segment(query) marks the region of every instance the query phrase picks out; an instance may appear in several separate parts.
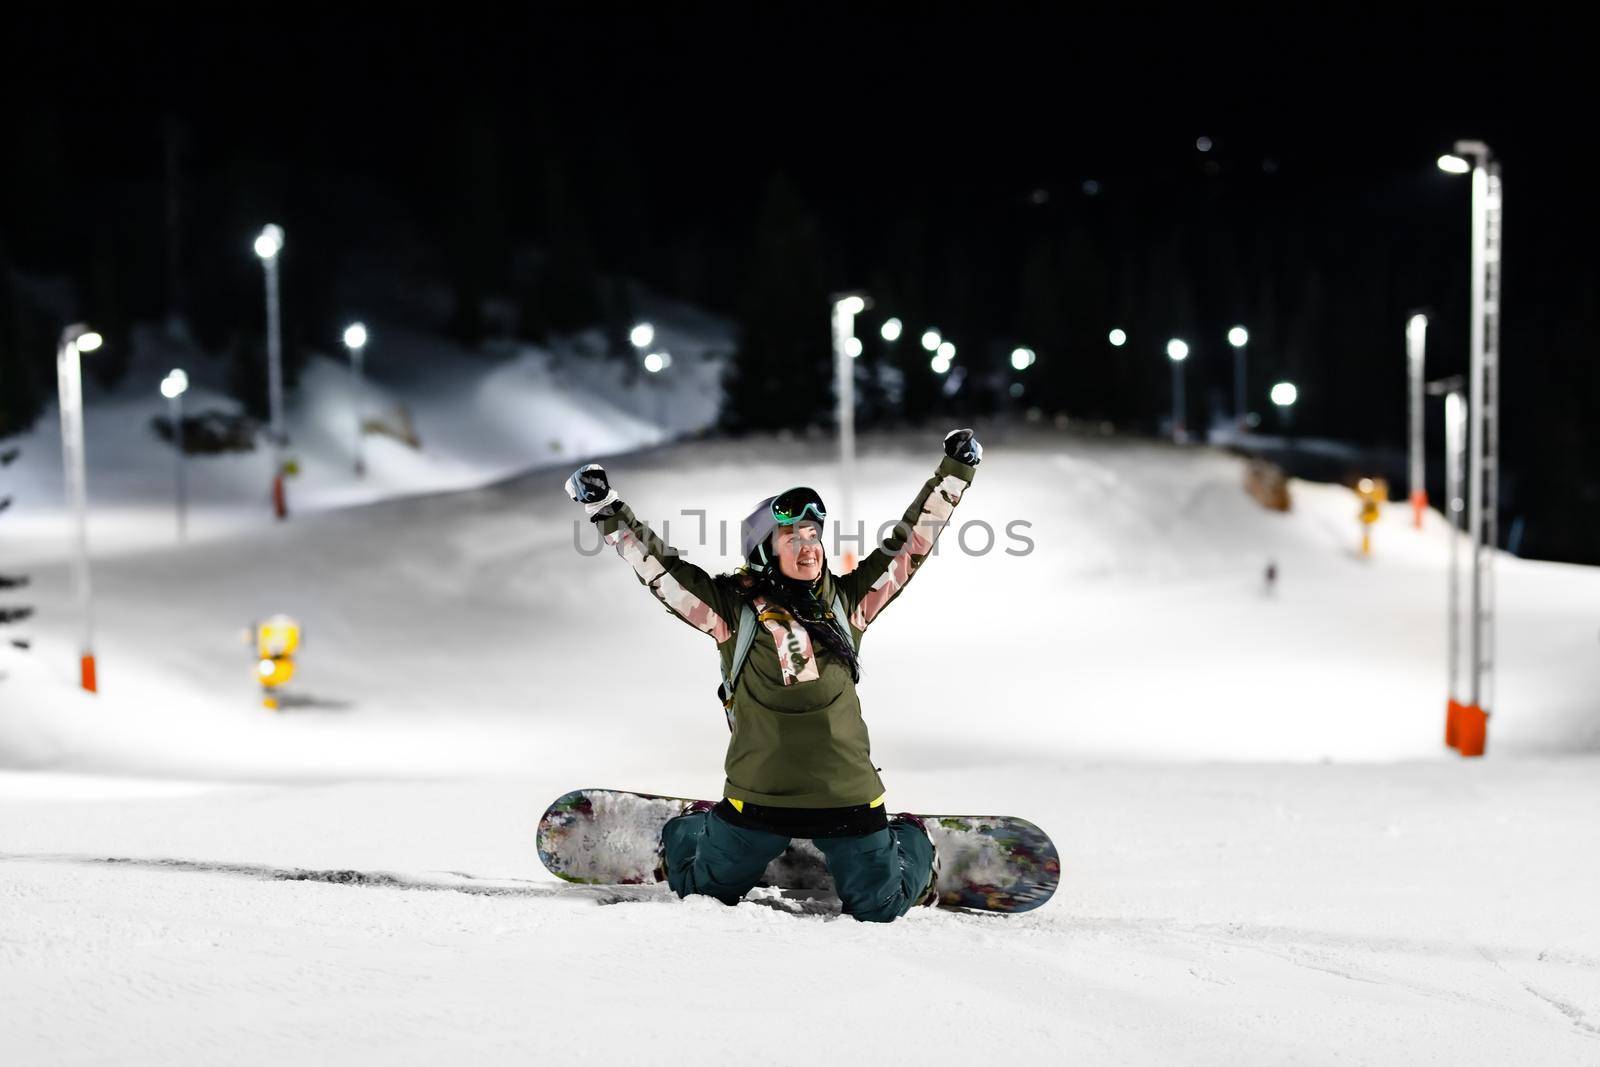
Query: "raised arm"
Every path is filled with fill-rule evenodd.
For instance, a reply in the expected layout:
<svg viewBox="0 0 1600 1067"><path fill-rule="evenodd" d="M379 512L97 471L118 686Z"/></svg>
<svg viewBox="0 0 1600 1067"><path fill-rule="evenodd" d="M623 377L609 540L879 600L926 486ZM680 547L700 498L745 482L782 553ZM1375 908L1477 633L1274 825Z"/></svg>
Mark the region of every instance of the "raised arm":
<svg viewBox="0 0 1600 1067"><path fill-rule="evenodd" d="M970 428L952 431L944 440L946 455L889 535L862 562L857 569L836 579L845 599L852 627L863 632L902 590L927 557L975 473L982 451Z"/></svg>
<svg viewBox="0 0 1600 1067"><path fill-rule="evenodd" d="M633 569L637 577L671 613L721 644L732 637L737 607L728 591L723 590L708 573L686 560L666 544L619 499L601 466L591 463L574 473L566 482L566 490L573 500L583 505L605 539Z"/></svg>

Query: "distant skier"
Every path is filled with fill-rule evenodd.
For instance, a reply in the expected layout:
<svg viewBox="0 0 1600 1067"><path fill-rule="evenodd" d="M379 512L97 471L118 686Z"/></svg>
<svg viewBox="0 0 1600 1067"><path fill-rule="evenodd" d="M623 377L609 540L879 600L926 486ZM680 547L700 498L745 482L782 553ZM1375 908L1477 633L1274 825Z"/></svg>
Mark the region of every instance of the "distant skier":
<svg viewBox="0 0 1600 1067"><path fill-rule="evenodd" d="M622 503L599 464L589 464L573 474L565 486L648 588L669 610L716 641L725 679L721 694L731 730L722 802L668 821L661 833L667 884L681 897L703 893L733 905L755 886L770 862L783 853L791 838L810 838L824 856L845 912L863 921L891 922L917 904L933 904L938 864L931 840L915 816L886 816L884 786L871 760L868 732L856 693L859 639L921 566L974 475L982 450L971 429L957 429L944 437L945 456L890 535L845 576L830 573L821 535L826 509L817 491L801 486L762 500L742 526L745 567L714 577L683 559Z"/></svg>

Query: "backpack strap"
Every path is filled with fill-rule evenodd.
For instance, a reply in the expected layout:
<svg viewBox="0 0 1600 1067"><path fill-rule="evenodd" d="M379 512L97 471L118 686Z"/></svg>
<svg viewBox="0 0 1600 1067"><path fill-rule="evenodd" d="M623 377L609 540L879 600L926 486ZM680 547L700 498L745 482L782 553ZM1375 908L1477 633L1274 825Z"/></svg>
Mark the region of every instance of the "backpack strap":
<svg viewBox="0 0 1600 1067"><path fill-rule="evenodd" d="M724 674L718 694L721 699L730 730L733 726L732 708L734 692L739 675L746 660L758 627L756 613L747 600L742 606L737 626L733 656L729 668Z"/></svg>
<svg viewBox="0 0 1600 1067"><path fill-rule="evenodd" d="M746 661L758 627L757 611L748 600L742 605L737 626L733 656L728 669L724 674L718 693L731 731L733 727L733 698L738 678ZM849 624L842 595L836 590L832 604L834 616L850 641L852 648L858 650L858 643ZM758 599L758 605L765 612L765 602Z"/></svg>
<svg viewBox="0 0 1600 1067"><path fill-rule="evenodd" d="M849 640L853 650L859 652L859 646L853 630L850 625L845 609L845 604L841 594L835 590L832 606L835 619L839 622L844 633Z"/></svg>

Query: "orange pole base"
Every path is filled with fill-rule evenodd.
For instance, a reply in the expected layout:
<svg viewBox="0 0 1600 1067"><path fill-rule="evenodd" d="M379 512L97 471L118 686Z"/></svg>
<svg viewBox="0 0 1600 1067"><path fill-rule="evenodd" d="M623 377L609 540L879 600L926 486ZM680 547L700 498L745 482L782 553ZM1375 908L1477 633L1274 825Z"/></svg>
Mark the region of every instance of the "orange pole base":
<svg viewBox="0 0 1600 1067"><path fill-rule="evenodd" d="M1428 505L1428 499L1425 489L1416 489L1411 492L1411 500L1414 516L1414 526L1417 530L1423 527L1423 517Z"/></svg>
<svg viewBox="0 0 1600 1067"><path fill-rule="evenodd" d="M1460 714L1464 707L1453 699L1448 699L1447 704L1447 719L1445 733L1445 742L1449 748L1459 748L1460 726Z"/></svg>
<svg viewBox="0 0 1600 1067"><path fill-rule="evenodd" d="M1483 757L1486 746L1486 729L1488 712L1473 705L1462 705L1458 713L1457 748L1463 757Z"/></svg>
<svg viewBox="0 0 1600 1067"><path fill-rule="evenodd" d="M90 692L97 693L97 677L95 657L91 652L80 656L81 685L83 689Z"/></svg>
<svg viewBox="0 0 1600 1067"><path fill-rule="evenodd" d="M287 517L286 495L283 476L281 472L274 475L272 494L276 517L281 520Z"/></svg>

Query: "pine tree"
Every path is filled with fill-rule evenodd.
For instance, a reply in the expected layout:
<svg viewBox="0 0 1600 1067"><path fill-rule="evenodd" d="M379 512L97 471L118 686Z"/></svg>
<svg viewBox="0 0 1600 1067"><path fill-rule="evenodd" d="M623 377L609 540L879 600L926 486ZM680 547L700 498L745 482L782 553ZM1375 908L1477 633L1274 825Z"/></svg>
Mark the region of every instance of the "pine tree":
<svg viewBox="0 0 1600 1067"><path fill-rule="evenodd" d="M894 311L884 312L883 307L893 308L898 306L889 283L880 273L874 276L870 291L882 304L856 323L856 334L864 344L862 354L855 362L855 393L857 404L857 425L864 429L880 426L892 418L894 414L886 385L886 371L891 371L889 360L897 345L905 340L904 336L892 343L883 340L881 333L883 323L894 315Z"/></svg>
<svg viewBox="0 0 1600 1067"><path fill-rule="evenodd" d="M0 441L30 429L42 412L46 399L45 376L49 367L51 349L41 330L37 315L30 315L15 287L12 267L5 246L0 243Z"/></svg>
<svg viewBox="0 0 1600 1067"><path fill-rule="evenodd" d="M1074 414L1099 420L1109 417L1114 409L1116 360L1108 350L1105 325L1110 315L1109 268L1085 227L1075 224L1068 229L1061 260L1061 298L1065 305L1063 356L1073 380L1072 394L1064 409Z"/></svg>
<svg viewBox="0 0 1600 1067"><path fill-rule="evenodd" d="M1039 357L1028 384L1033 385L1031 402L1052 413L1064 411L1069 403L1071 375L1069 365L1067 321L1060 266L1054 243L1050 238L1042 236L1034 240L1022 266L1020 283L1019 334Z"/></svg>
<svg viewBox="0 0 1600 1067"><path fill-rule="evenodd" d="M89 319L107 341L94 359L86 362L86 369L104 388L115 388L125 377L130 365L130 354L127 306L128 295L125 289L118 239L118 222L108 219L96 227L92 245L93 251L87 270Z"/></svg>
<svg viewBox="0 0 1600 1067"><path fill-rule="evenodd" d="M916 425L928 417L938 396L941 379L930 368L930 354L922 347L921 338L926 329L941 325L932 316L928 294L927 271L929 243L924 211L920 206L903 214L896 224L891 245L893 270L888 283L874 282L873 294L886 293L878 302L879 314L900 317L904 331L900 339L889 348L886 361L899 375L898 413L905 421Z"/></svg>
<svg viewBox="0 0 1600 1067"><path fill-rule="evenodd" d="M458 119L456 165L452 177L455 202L448 233L449 262L455 302L450 326L453 337L474 349L486 339L488 329L483 303L506 273L507 260L500 154L493 126L485 113L486 105L465 110Z"/></svg>
<svg viewBox="0 0 1600 1067"><path fill-rule="evenodd" d="M536 289L544 324L556 332L572 332L595 324L601 320L600 288L595 257L577 197L562 165L553 157L547 162L545 232L549 250Z"/></svg>
<svg viewBox="0 0 1600 1067"><path fill-rule="evenodd" d="M736 432L782 428L801 429L824 422L833 396L828 291L823 281L822 256L817 223L787 179L780 174L769 181L755 229L755 245L748 259L746 288L738 348L727 370L723 419L726 428Z"/></svg>
<svg viewBox="0 0 1600 1067"><path fill-rule="evenodd" d="M241 331L231 339L228 355L227 374L227 387L229 394L239 401L246 413L258 420L264 421L269 418L269 388L267 378L267 361L264 336L258 331Z"/></svg>
<svg viewBox="0 0 1600 1067"><path fill-rule="evenodd" d="M0 603L0 625L6 625L26 619L34 613L32 607ZM0 573L0 593L26 586L29 580L27 575ZM14 447L8 447L3 444L3 437L0 437L0 468L8 467L17 458L19 451ZM0 519L11 503L11 496L0 496ZM12 643L20 647L27 647L26 642L19 639L13 639Z"/></svg>
<svg viewBox="0 0 1600 1067"><path fill-rule="evenodd" d="M627 359L633 357L634 349L631 340L631 330L637 322L637 315L630 285L624 278L613 277L605 284L605 331L608 356L615 359Z"/></svg>

